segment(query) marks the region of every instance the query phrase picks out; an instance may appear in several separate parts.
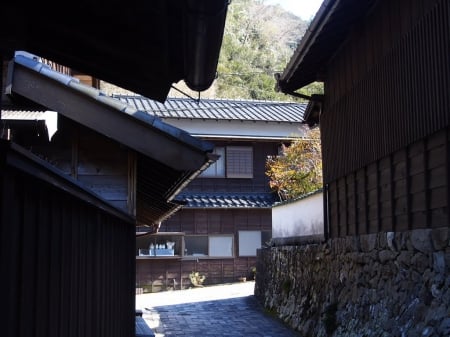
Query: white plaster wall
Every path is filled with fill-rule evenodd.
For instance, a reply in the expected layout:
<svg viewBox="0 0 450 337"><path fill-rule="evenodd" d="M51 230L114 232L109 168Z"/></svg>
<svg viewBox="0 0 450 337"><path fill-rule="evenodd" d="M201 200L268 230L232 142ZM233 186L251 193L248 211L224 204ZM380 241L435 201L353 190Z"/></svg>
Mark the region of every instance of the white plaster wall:
<svg viewBox="0 0 450 337"><path fill-rule="evenodd" d="M287 138L300 137L304 135L303 127L305 126L300 123L276 122L251 121L227 120L210 120L184 119L164 118L163 121L171 125L184 130L195 136L207 137L236 138Z"/></svg>
<svg viewBox="0 0 450 337"><path fill-rule="evenodd" d="M299 200L278 205L272 208L272 238L282 238L298 236L303 236L323 234L324 232L323 205L323 193L321 192Z"/></svg>

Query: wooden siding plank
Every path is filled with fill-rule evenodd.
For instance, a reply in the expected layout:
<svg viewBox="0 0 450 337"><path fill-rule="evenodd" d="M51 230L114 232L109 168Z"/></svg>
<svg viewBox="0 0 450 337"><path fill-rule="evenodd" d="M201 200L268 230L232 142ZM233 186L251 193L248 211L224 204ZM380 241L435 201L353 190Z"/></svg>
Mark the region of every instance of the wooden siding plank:
<svg viewBox="0 0 450 337"><path fill-rule="evenodd" d="M382 45L383 53L387 53L391 50L392 46L392 31L390 26L391 20L390 21L391 6L389 6L390 0L389 2L385 2L381 3L381 11L380 15L381 21L381 33L383 37L382 41Z"/></svg>
<svg viewBox="0 0 450 337"><path fill-rule="evenodd" d="M432 208L442 208L447 207L447 198L446 194L447 192L447 188L445 185L444 187L440 187L432 189L430 192L431 203L434 207Z"/></svg>
<svg viewBox="0 0 450 337"><path fill-rule="evenodd" d="M22 324L19 329L19 335L28 336L32 336L34 332L36 321L41 318L41 313L38 309L35 296L37 290L36 286L37 282L37 274L35 258L37 251L38 223L37 225L38 207L37 198L35 194L37 190L30 190L31 180L24 177L26 184L22 193L26 190L22 198L23 208L23 217L22 230L24 234L22 238L19 246L21 250L20 257L17 262L21 265L20 276L20 298L22 298L28 303L28 307L21 303L19 314L20 317L27 317L30 313L34 313L30 320L30 324Z"/></svg>
<svg viewBox="0 0 450 337"><path fill-rule="evenodd" d="M410 215L410 227L413 228L417 229L420 228L427 228L426 223L426 216L425 212L412 212Z"/></svg>
<svg viewBox="0 0 450 337"><path fill-rule="evenodd" d="M208 212L207 216L208 218L208 233L212 234L213 233L220 233L222 230L221 221L221 217L219 213L215 212Z"/></svg>
<svg viewBox="0 0 450 337"><path fill-rule="evenodd" d="M428 140L424 138L423 142L424 146L424 159L422 166L423 164L424 175L425 203L426 225L428 227L430 227L431 223L430 202L431 204L430 197L430 191L429 184L430 180L429 178L430 176L428 168L429 157L428 144Z"/></svg>
<svg viewBox="0 0 450 337"><path fill-rule="evenodd" d="M421 173L413 175L409 178L410 192L412 194L421 193L426 190L426 185L425 178L426 176L424 172L421 172Z"/></svg>
<svg viewBox="0 0 450 337"><path fill-rule="evenodd" d="M446 166L441 166L436 168L429 170L429 189L431 190L437 187L443 187L448 186L446 179L447 179L447 170ZM433 204L430 204L430 207L434 209Z"/></svg>
<svg viewBox="0 0 450 337"><path fill-rule="evenodd" d="M337 208L335 195L336 195L335 187L335 183L330 183L328 186L328 204L329 222L330 236L338 236L339 228L338 223Z"/></svg>
<svg viewBox="0 0 450 337"><path fill-rule="evenodd" d="M194 218L195 224L195 234L206 234L208 231L208 220L206 211L202 210L197 210L195 213L195 220Z"/></svg>
<svg viewBox="0 0 450 337"><path fill-rule="evenodd" d="M379 186L380 215L380 230L387 231L393 230L394 223L393 204L393 190L392 169L391 156L381 159L379 166L379 171L380 169L379 178L380 178L379 182L380 188Z"/></svg>
<svg viewBox="0 0 450 337"><path fill-rule="evenodd" d="M21 280L21 267L19 263L21 254L20 250L21 244L21 238L23 235L22 220L23 206L22 197L23 181L4 165L4 158L1 158L0 163L2 174L0 178L2 190L0 191L1 195L0 205L1 227L0 261L1 275L8 275L8 277L1 277L0 282L1 288L4 289L2 297L4 303L8 303L7 310L3 310L4 320L9 323L2 327L6 336L20 336L19 329L21 323L20 306L17 300L20 296Z"/></svg>
<svg viewBox="0 0 450 337"><path fill-rule="evenodd" d="M338 180L338 190L337 188L338 196L337 194L339 209L339 222L343 235L348 235L347 211L346 194L346 187L345 178L342 178Z"/></svg>
<svg viewBox="0 0 450 337"><path fill-rule="evenodd" d="M367 209L366 204L367 206L366 190L365 185L366 187L365 170L361 169L356 172L357 200L357 211L358 221L357 234L361 234L366 233L367 219Z"/></svg>
<svg viewBox="0 0 450 337"><path fill-rule="evenodd" d="M406 149L395 152L393 156L393 160L394 174L393 178L394 190L394 219L397 231L402 231L407 230L408 226L408 215L407 196L408 192L407 183L408 178L407 177L408 174L407 169L407 153Z"/></svg>
<svg viewBox="0 0 450 337"><path fill-rule="evenodd" d="M378 178L378 169L376 163L371 163L373 164L368 165L366 173L367 179L367 183L366 187L367 191L368 221L368 233L374 233L378 231L379 223L378 224L379 217L379 213Z"/></svg>
<svg viewBox="0 0 450 337"><path fill-rule="evenodd" d="M405 194L406 198L406 202L405 207L406 205L406 210L405 210L407 222L405 225L408 230L412 229L411 228L411 205L410 184L410 170L409 149L409 145L406 149L405 153L405 160L406 168L405 166L406 174L406 182L405 187L406 189Z"/></svg>
<svg viewBox="0 0 450 337"><path fill-rule="evenodd" d="M432 227L436 228L448 226L448 213L445 208L436 208L438 209L434 209L430 210L430 216L432 224Z"/></svg>
<svg viewBox="0 0 450 337"><path fill-rule="evenodd" d="M251 230L258 230L262 229L261 224L262 226L261 215L262 211L257 211L250 209L244 211L247 213L248 224L247 228ZM233 230L229 232L234 232L234 230Z"/></svg>
<svg viewBox="0 0 450 337"><path fill-rule="evenodd" d="M51 255L50 254L50 237L49 233L51 228L50 215L50 210L48 206L50 195L46 190L40 189L37 194L37 198L36 202L38 206L38 220L39 226L38 235L34 238L37 242L36 263L37 274L36 281L37 285L36 286L39 290L35 295L40 311L49 312L50 308L50 304L51 292L49 287L50 281L50 276L53 272L50 268ZM36 336L49 336L49 320L37 320L36 322Z"/></svg>
<svg viewBox="0 0 450 337"><path fill-rule="evenodd" d="M425 190L420 192L416 193L410 195L410 210L412 213L423 212L427 209L426 202L426 198L427 198Z"/></svg>
<svg viewBox="0 0 450 337"><path fill-rule="evenodd" d="M61 292L62 286L62 279L61 277L63 268L64 268L61 256L61 252L64 248L64 244L62 237L63 227L61 226L64 215L64 209L63 205L66 201L66 197L60 196L50 195L48 200L51 211L50 221L51 227L49 231L50 245L50 259L49 264L51 272L49 276L49 282L48 287L56 292ZM64 311L58 296L50 296L49 303L49 316L56 320L60 319L59 315ZM50 324L48 332L48 336L56 336L60 335L59 324Z"/></svg>
<svg viewBox="0 0 450 337"><path fill-rule="evenodd" d="M356 197L355 188L356 190L355 183L355 175L354 173L346 177L346 183L347 213L347 230L350 235L356 235Z"/></svg>
<svg viewBox="0 0 450 337"><path fill-rule="evenodd" d="M428 150L428 155L427 153L428 159L426 163L427 163L427 168L430 169L437 168L443 166L445 163L445 158L446 158L444 145L443 144L438 147L432 148Z"/></svg>

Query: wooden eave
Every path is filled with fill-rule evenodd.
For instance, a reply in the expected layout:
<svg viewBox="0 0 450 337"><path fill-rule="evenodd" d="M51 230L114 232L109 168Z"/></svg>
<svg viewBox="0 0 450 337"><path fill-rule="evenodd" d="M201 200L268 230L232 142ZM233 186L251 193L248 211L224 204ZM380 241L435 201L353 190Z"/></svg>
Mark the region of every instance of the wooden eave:
<svg viewBox="0 0 450 337"><path fill-rule="evenodd" d="M7 91L10 95L19 95L57 112L77 122L125 145L150 158L155 158L160 162L172 168L179 170L197 170L210 160L208 153L213 151L213 145L191 136L186 132L163 122L157 117L149 115L113 98L107 96L98 90L80 83L77 79L54 71L44 64L24 56L18 55L10 63L6 85Z"/></svg>
<svg viewBox="0 0 450 337"><path fill-rule="evenodd" d="M277 78L277 90L287 94L291 94L297 90L315 81L324 81L326 77L326 68L328 63L344 41L355 24L364 18L377 2L379 0L324 0L321 6L301 40L299 45L283 72Z"/></svg>
<svg viewBox="0 0 450 337"><path fill-rule="evenodd" d="M162 102L165 100L172 85L182 80L193 90L200 91L205 90L214 82L229 0L153 0L149 1L131 0L126 1L112 0L106 2L82 0L71 2L69 6L62 6L59 2L22 0L2 2L2 18L0 22L0 57L11 58L16 50L24 50L71 69Z"/></svg>

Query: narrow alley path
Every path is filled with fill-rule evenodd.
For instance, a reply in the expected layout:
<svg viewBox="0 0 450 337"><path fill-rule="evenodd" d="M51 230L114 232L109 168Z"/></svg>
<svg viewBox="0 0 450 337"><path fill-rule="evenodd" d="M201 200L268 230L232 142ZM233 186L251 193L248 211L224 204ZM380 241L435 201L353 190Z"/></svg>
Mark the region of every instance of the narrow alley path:
<svg viewBox="0 0 450 337"><path fill-rule="evenodd" d="M184 336L198 337L219 336L274 337L289 336L300 336L276 318L266 313L253 296L254 282L247 282L182 290L136 295L136 309L143 310L143 317L155 334L155 337Z"/></svg>

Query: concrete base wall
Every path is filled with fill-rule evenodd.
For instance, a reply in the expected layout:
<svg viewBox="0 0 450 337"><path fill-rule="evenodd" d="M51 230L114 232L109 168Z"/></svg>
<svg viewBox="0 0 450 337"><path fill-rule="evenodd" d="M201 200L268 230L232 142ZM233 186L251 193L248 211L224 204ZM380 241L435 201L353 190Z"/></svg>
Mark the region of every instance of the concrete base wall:
<svg viewBox="0 0 450 337"><path fill-rule="evenodd" d="M450 254L449 227L435 229L424 229L398 233L390 232L335 239L319 244L274 247L258 250L255 291L255 295L267 310L275 314L303 336L450 336Z"/></svg>

